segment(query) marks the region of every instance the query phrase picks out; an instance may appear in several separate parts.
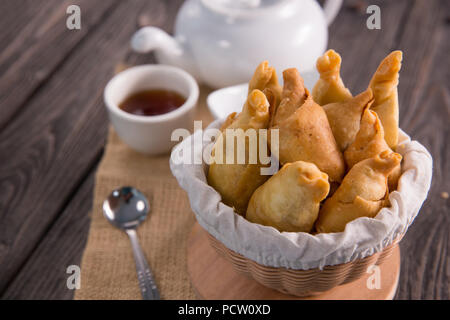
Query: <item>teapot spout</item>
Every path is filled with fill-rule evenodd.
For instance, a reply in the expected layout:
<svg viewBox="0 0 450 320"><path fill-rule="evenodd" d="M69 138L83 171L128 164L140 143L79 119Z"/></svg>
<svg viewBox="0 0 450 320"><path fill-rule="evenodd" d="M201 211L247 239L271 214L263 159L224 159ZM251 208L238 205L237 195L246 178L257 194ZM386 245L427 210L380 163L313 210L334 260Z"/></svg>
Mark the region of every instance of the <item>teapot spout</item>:
<svg viewBox="0 0 450 320"><path fill-rule="evenodd" d="M154 27L143 27L134 34L131 40L131 46L134 51L141 53L147 53L152 51L156 51L159 55L180 56L184 53L181 47L174 38L164 31L158 28Z"/></svg>
<svg viewBox="0 0 450 320"><path fill-rule="evenodd" d="M201 81L201 77L199 76L198 69L190 52L181 46L180 43L167 33L159 28L147 26L149 27L143 27L134 34L131 40L131 46L134 51L141 53L145 53L154 51L157 59L159 63L176 66L185 70L188 72L198 80Z"/></svg>

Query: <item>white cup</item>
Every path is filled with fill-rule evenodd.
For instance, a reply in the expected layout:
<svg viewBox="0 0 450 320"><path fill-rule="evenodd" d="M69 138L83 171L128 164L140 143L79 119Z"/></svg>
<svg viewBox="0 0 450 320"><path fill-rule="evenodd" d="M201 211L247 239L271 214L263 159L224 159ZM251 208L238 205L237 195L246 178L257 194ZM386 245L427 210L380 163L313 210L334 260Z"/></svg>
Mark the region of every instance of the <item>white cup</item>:
<svg viewBox="0 0 450 320"><path fill-rule="evenodd" d="M190 129L193 123L195 107L198 101L199 91L198 85L191 75L179 68L165 65L142 65L130 68L114 76L107 84L104 91L104 101L108 110L109 118L119 137L128 145L137 151L152 155L168 153L177 141L171 141L172 131L178 128ZM163 89L176 91L186 98L185 103L177 109L165 114L153 116L141 116L128 113L119 108L120 104L133 93L150 89Z"/></svg>

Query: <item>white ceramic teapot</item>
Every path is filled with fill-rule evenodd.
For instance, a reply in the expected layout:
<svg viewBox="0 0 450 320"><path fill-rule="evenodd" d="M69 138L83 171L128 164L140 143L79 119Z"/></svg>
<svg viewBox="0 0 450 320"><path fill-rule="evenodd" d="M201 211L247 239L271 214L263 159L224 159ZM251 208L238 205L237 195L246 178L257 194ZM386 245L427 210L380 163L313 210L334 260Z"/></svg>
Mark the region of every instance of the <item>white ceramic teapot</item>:
<svg viewBox="0 0 450 320"><path fill-rule="evenodd" d="M154 51L159 62L180 67L192 74L199 81L213 87L219 88L248 81L260 61L267 60L280 72L288 67L297 67L301 73L314 68L316 59L326 50L328 37L327 24L330 24L340 9L343 0L326 0L323 10L315 0L187 0L182 6L176 19L175 36L172 37L162 30L154 27L145 27L137 31L130 42L135 51L143 53Z"/></svg>

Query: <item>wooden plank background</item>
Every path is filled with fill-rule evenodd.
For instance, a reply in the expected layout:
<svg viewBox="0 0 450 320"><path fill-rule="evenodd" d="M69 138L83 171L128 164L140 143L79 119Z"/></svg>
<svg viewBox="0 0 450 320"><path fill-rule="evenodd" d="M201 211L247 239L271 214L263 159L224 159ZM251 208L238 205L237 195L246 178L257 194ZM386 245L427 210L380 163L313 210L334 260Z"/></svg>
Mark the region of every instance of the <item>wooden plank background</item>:
<svg viewBox="0 0 450 320"><path fill-rule="evenodd" d="M134 64L155 62L151 55L139 56L131 52L128 43L134 31L142 24L157 25L171 33L176 13L183 0L89 0L63 1L1 0L0 5L0 85L0 299L71 299L74 293L66 288L66 266L79 263L87 236L95 169L102 155L108 122L102 99L102 90L119 62ZM450 200L442 194L450 191L449 162L450 158L449 139L450 108L449 89L449 38L450 2L445 0L380 0L374 1L348 0L330 28L329 47L339 51L343 58L342 74L346 83L354 93L362 92L381 59L391 50L400 49L405 51L399 90L401 127L430 150L434 159L434 172L432 188L420 214L401 243L402 267L397 299L449 299L450 264L449 259ZM65 27L66 9L69 4L78 4L82 11L82 30L70 31ZM365 29L365 9L370 2L381 7L382 30Z"/></svg>

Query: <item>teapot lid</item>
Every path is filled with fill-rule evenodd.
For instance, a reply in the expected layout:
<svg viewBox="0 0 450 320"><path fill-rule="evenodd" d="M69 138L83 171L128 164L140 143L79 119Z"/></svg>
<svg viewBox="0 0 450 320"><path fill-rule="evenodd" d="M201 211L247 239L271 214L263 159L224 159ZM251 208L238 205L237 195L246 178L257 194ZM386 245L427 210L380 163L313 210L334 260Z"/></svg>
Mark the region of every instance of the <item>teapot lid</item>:
<svg viewBox="0 0 450 320"><path fill-rule="evenodd" d="M208 8L216 12L223 14L237 16L246 16L254 14L262 13L270 9L272 10L279 6L287 3L288 2L292 2L292 0L201 0L202 3Z"/></svg>

